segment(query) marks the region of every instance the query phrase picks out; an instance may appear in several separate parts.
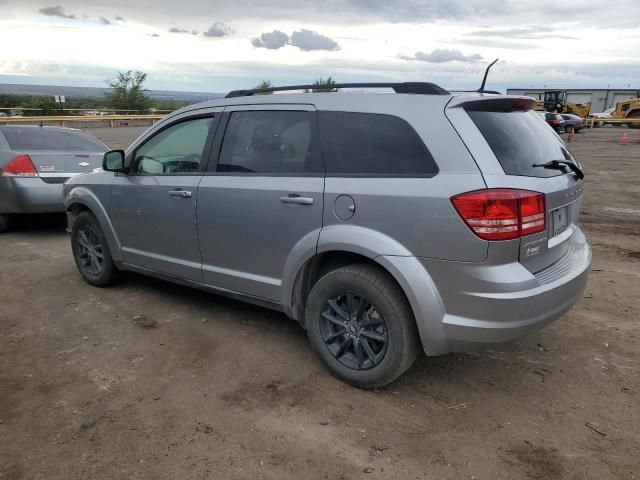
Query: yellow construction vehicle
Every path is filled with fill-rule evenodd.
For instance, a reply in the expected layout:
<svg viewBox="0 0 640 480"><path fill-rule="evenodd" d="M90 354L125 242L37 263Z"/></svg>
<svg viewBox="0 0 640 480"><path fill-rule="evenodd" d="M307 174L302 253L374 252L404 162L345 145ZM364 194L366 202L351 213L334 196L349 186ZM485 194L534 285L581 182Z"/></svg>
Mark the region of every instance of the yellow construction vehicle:
<svg viewBox="0 0 640 480"><path fill-rule="evenodd" d="M535 110L562 113L570 113L585 118L590 114L591 102L583 103L566 102L568 92L560 90L546 90L544 93L544 99L536 102Z"/></svg>
<svg viewBox="0 0 640 480"><path fill-rule="evenodd" d="M636 97L623 100L617 103L615 111L612 111L611 118L615 119L636 118L640 118L640 94ZM640 128L640 123L629 123L628 126L634 128Z"/></svg>

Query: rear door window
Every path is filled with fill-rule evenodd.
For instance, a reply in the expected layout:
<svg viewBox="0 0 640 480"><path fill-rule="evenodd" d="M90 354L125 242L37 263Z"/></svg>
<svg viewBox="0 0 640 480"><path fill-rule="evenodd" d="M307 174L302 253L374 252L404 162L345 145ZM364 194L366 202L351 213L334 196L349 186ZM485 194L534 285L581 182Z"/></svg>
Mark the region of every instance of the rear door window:
<svg viewBox="0 0 640 480"><path fill-rule="evenodd" d="M383 114L320 111L319 114L320 128L323 144L323 153L328 175L341 176L432 176L438 173L438 167L416 131L404 120L396 116Z"/></svg>
<svg viewBox="0 0 640 480"><path fill-rule="evenodd" d="M96 139L91 136L84 133L68 130L52 129L44 127L30 127L22 128L9 127L0 129L3 135L4 135L11 149L21 151L58 151L81 152L102 152L106 151L106 147Z"/></svg>
<svg viewBox="0 0 640 480"><path fill-rule="evenodd" d="M232 111L226 130L217 167L217 172L229 173L298 175L323 172L323 166L318 151L317 131L314 112L304 111L264 110L266 111Z"/></svg>
<svg viewBox="0 0 640 480"><path fill-rule="evenodd" d="M573 158L554 131L533 111L516 111L508 112L486 111L467 111L469 115L484 137L507 175L512 175L536 177L550 177L564 174L562 170L554 170L532 166L554 160L573 161Z"/></svg>

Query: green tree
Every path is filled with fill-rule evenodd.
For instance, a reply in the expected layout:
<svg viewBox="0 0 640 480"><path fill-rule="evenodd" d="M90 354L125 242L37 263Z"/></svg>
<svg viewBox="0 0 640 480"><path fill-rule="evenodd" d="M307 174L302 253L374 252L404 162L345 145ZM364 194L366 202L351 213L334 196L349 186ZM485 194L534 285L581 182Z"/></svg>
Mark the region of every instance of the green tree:
<svg viewBox="0 0 640 480"><path fill-rule="evenodd" d="M314 81L313 85L319 87L311 89L311 92L315 93L328 92L337 92L338 90L333 86L337 83L333 78L329 76L326 80L322 78L318 78L318 79ZM305 93L309 93L309 90L305 90Z"/></svg>
<svg viewBox="0 0 640 480"><path fill-rule="evenodd" d="M130 71L123 72L119 72L116 77L106 81L108 85L112 90L104 96L108 107L119 110L137 110L144 111L148 110L151 104L151 99L145 94L148 90L144 88L144 83L147 78L147 74L140 71Z"/></svg>
<svg viewBox="0 0 640 480"><path fill-rule="evenodd" d="M273 86L272 82L268 80L263 80L253 88L256 89L261 89L272 88ZM259 93L256 95L270 95L274 92L264 92L263 93Z"/></svg>

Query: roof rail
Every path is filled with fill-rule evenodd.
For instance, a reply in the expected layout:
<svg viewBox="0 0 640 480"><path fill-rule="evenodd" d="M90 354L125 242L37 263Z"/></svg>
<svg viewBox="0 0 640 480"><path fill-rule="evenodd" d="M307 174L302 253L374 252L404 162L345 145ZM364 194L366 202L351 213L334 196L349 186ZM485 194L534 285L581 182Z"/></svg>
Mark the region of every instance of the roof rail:
<svg viewBox="0 0 640 480"><path fill-rule="evenodd" d="M502 93L498 91L492 90L482 90L484 91L480 92L477 90L450 90L451 93L482 93L495 94L502 95Z"/></svg>
<svg viewBox="0 0 640 480"><path fill-rule="evenodd" d="M269 93L281 91L302 90L309 90L333 88L391 88L397 93L425 94L436 95L448 95L449 92L436 84L428 82L404 82L402 83L345 83L326 85L302 85L284 86L265 88L241 90L235 90L228 93L225 98L230 98L246 96L250 96L262 93Z"/></svg>

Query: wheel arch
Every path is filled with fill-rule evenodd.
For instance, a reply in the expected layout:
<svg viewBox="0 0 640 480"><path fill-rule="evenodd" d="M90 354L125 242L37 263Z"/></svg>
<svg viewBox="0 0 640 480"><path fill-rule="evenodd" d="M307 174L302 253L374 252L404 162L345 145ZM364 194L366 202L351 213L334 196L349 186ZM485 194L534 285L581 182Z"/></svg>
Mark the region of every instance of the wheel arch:
<svg viewBox="0 0 640 480"><path fill-rule="evenodd" d="M122 260L121 251L121 243L119 239L107 212L97 196L90 190L84 187L74 187L65 197L65 204L68 216L74 217L85 211L89 211L97 220L107 240L112 259L117 262ZM69 226L72 226L72 219L70 219Z"/></svg>
<svg viewBox="0 0 640 480"><path fill-rule="evenodd" d="M442 323L444 312L442 300L430 276L416 257L410 255L407 249L394 240L380 233L362 227L346 226L324 228L319 236L316 251L309 252L298 261L295 269L285 274L284 279L293 279L283 283L285 297L283 303L287 315L296 320L305 328L304 313L308 294L316 281L329 271L348 264L361 263L374 265L389 276L399 287L409 304L415 319L423 347L428 354L438 354L447 350ZM333 230L326 235L324 230Z"/></svg>

